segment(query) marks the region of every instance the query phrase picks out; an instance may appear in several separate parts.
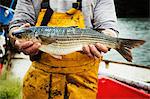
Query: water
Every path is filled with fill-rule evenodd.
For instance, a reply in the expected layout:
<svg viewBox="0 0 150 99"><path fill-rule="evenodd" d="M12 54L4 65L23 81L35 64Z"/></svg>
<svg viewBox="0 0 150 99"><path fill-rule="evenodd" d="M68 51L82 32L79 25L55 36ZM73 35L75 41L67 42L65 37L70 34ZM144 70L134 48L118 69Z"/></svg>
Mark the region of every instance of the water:
<svg viewBox="0 0 150 99"><path fill-rule="evenodd" d="M140 47L138 48L133 49L132 51L133 59L133 63L147 66L150 66L150 18L120 18L118 19L118 23L119 33L120 31L119 37L135 39L142 39L146 41L146 43ZM104 54L104 59L107 59L116 61L127 62L119 53L114 50L111 50L110 52L105 55Z"/></svg>

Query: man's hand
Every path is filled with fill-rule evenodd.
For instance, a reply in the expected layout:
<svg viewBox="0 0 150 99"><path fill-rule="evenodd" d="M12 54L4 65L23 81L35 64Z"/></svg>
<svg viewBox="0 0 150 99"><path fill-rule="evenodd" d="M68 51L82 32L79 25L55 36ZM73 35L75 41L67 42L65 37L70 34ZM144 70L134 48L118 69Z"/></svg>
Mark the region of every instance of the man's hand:
<svg viewBox="0 0 150 99"><path fill-rule="evenodd" d="M39 50L38 49L41 45L41 43L37 42L30 41L16 40L15 43L15 45L18 49L20 51L27 55L36 55L37 54Z"/></svg>
<svg viewBox="0 0 150 99"><path fill-rule="evenodd" d="M104 45L99 43L94 44L96 45L85 45L83 48L83 52L89 56L89 57L94 58L98 58L102 57L102 56L101 52L105 52L104 53L108 52L108 48Z"/></svg>
<svg viewBox="0 0 150 99"><path fill-rule="evenodd" d="M39 50L38 49L41 45L41 43L37 41L32 41L28 40L30 41L22 40L15 40L14 45L17 49L27 55L33 55L37 54ZM29 27L32 26L28 23L25 24L18 28L14 30L13 31L17 30L18 29L20 29L25 27Z"/></svg>
<svg viewBox="0 0 150 99"><path fill-rule="evenodd" d="M83 52L88 55L88 56L92 58L97 58L95 59L102 57L102 52L105 53L109 52L108 51L108 49L105 45L98 43L94 44L96 45L85 45L83 48ZM117 35L113 30L109 29L106 29L102 31L104 34L114 37L117 37Z"/></svg>

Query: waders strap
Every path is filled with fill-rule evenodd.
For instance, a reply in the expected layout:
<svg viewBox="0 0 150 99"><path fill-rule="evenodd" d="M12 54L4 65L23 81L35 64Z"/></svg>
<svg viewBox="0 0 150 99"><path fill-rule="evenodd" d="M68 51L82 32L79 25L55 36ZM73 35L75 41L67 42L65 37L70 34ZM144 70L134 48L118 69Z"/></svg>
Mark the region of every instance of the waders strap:
<svg viewBox="0 0 150 99"><path fill-rule="evenodd" d="M82 10L82 0L77 0L78 3L79 1L79 10Z"/></svg>
<svg viewBox="0 0 150 99"><path fill-rule="evenodd" d="M74 8L78 10L82 10L82 0L76 0L78 1L72 4L72 8Z"/></svg>
<svg viewBox="0 0 150 99"><path fill-rule="evenodd" d="M47 26L48 22L49 22L54 11L51 9L50 5L49 0L43 0L41 4L41 9L46 9L46 11L43 18L41 25L42 26Z"/></svg>
<svg viewBox="0 0 150 99"><path fill-rule="evenodd" d="M50 5L49 0L43 0L41 4L41 9L46 9L46 11L44 15L43 19L41 23L41 26L47 26L48 22L49 22L54 11L50 8ZM41 56L41 54L44 52L40 51L39 52L37 55L31 56L30 57L31 62L32 61L36 61L40 60Z"/></svg>

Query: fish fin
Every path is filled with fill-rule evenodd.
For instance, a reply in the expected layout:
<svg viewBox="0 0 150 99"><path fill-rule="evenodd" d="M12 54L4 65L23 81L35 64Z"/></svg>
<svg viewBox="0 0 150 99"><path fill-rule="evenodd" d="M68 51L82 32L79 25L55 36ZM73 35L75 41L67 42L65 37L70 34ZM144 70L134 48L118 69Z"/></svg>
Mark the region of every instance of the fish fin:
<svg viewBox="0 0 150 99"><path fill-rule="evenodd" d="M132 57L131 50L128 48L122 48L118 49L119 48L116 49L127 61L132 62Z"/></svg>
<svg viewBox="0 0 150 99"><path fill-rule="evenodd" d="M50 53L50 51L48 49L47 45L43 45L38 49L46 53L51 55L53 57L58 59L62 59L62 55L58 55Z"/></svg>
<svg viewBox="0 0 150 99"><path fill-rule="evenodd" d="M57 59L62 59L62 57L63 56L59 55L50 54L51 56Z"/></svg>
<svg viewBox="0 0 150 99"><path fill-rule="evenodd" d="M42 44L50 44L56 42L56 39L49 37L41 35L38 35L38 40L39 38L42 42Z"/></svg>
<svg viewBox="0 0 150 99"><path fill-rule="evenodd" d="M131 49L134 48L139 47L139 46L144 44L146 42L143 40L129 39L125 39L119 38L118 42L119 44L118 48L115 49L127 60L127 61L132 62L132 58Z"/></svg>

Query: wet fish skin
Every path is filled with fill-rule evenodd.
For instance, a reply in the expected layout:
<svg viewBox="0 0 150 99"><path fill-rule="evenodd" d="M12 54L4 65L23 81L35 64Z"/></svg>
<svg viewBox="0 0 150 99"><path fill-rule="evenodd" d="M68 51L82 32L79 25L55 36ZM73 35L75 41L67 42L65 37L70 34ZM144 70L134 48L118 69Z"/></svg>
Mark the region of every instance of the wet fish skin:
<svg viewBox="0 0 150 99"><path fill-rule="evenodd" d="M109 48L112 48L118 51L126 60L131 62L132 60L131 49L139 46L145 43L145 41L143 40L132 39L118 38L112 37L99 32L92 29L81 29L73 27L55 27L39 26L41 27L36 27L24 28L18 31L13 32L12 35L13 35L17 38L15 39L23 39L30 40L37 39L41 42L42 46L39 49L47 53L57 55L64 55L77 51L82 50L83 45L90 44L100 43L105 45Z"/></svg>

